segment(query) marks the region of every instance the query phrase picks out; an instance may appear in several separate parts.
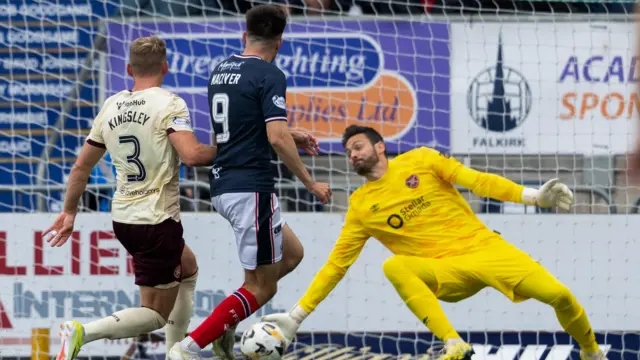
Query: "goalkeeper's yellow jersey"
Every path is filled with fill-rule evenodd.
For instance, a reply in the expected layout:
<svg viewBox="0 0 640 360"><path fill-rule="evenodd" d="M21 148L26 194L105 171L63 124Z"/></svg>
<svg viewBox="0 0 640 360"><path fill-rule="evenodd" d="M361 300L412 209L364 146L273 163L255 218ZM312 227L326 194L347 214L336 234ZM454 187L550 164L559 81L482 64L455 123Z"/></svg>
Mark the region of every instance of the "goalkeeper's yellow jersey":
<svg viewBox="0 0 640 360"><path fill-rule="evenodd" d="M464 166L456 160L429 148L421 147L403 154L389 161L388 169L380 179L367 182L352 194L349 201L349 207L341 233L326 263L317 275L299 304L305 311L310 312L323 300L341 279L357 258L367 240L373 236L394 254L439 258L466 253L485 245L490 241L503 241L499 236L480 221L454 185L459 185L471 190L477 195L503 201L522 203L523 186L497 175L480 172Z"/></svg>

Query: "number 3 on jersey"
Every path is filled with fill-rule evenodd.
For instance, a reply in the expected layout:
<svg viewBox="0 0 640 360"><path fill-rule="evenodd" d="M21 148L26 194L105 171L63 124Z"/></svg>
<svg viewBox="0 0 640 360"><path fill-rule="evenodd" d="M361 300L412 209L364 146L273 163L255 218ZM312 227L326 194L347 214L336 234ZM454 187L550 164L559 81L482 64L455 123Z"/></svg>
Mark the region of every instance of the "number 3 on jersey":
<svg viewBox="0 0 640 360"><path fill-rule="evenodd" d="M134 164L138 169L138 174L127 174L127 181L132 182L138 182L146 180L146 170L143 164L139 159L140 153L140 143L137 137L131 135L119 136L119 144L133 144L133 153L126 157L127 162Z"/></svg>
<svg viewBox="0 0 640 360"><path fill-rule="evenodd" d="M228 116L229 98L226 93L217 93L213 95L211 102L212 118L215 123L221 124L223 132L216 134L216 140L218 144L224 143L228 142L230 138Z"/></svg>

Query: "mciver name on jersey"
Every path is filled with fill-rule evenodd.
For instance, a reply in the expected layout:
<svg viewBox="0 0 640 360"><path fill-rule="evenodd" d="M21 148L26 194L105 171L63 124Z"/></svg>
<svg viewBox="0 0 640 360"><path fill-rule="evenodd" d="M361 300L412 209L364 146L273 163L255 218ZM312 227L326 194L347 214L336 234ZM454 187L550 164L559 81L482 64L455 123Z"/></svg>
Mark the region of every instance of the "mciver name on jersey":
<svg viewBox="0 0 640 360"><path fill-rule="evenodd" d="M237 85L242 75L241 74L225 73L220 73L212 76L210 84L213 85L223 85L221 84Z"/></svg>

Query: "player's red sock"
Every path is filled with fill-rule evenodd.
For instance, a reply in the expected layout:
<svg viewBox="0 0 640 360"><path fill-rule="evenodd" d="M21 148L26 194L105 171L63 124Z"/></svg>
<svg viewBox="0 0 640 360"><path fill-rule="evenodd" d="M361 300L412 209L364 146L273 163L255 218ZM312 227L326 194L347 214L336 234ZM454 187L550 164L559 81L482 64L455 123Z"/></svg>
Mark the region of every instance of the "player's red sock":
<svg viewBox="0 0 640 360"><path fill-rule="evenodd" d="M242 287L235 292L220 303L209 317L193 331L190 333L190 337L202 348L219 338L229 328L237 324L254 313L260 306L253 294Z"/></svg>

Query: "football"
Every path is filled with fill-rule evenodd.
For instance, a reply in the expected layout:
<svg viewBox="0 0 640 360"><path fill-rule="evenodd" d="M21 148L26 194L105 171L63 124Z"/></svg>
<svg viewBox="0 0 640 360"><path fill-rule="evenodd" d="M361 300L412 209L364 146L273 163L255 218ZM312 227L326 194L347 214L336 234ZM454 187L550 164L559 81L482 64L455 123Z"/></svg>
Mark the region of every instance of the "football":
<svg viewBox="0 0 640 360"><path fill-rule="evenodd" d="M272 323L264 322L260 322L253 325L244 332L241 339L240 349L242 353L251 359L255 360L259 359L264 360L277 360L281 358L287 347L287 342L278 326Z"/></svg>

